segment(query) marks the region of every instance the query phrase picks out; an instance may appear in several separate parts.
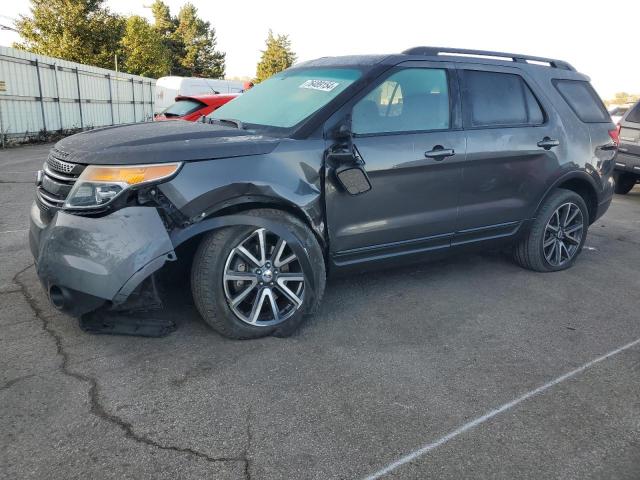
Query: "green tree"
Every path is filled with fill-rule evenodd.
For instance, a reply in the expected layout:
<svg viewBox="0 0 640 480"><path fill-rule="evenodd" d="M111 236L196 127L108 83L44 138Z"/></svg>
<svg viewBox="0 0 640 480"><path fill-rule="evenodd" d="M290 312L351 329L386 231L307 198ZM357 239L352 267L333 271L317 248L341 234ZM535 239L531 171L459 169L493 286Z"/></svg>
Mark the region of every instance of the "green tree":
<svg viewBox="0 0 640 480"><path fill-rule="evenodd" d="M151 8L154 19L154 28L162 38L162 42L169 51L171 59L170 73L176 75L188 75L190 72L183 68L181 61L185 55L185 48L184 44L176 32L179 20L171 15L169 7L161 0L156 0L152 3Z"/></svg>
<svg viewBox="0 0 640 480"><path fill-rule="evenodd" d="M198 17L197 10L193 4L187 3L180 10L178 16L178 24L174 35L184 46L184 55L180 60L180 65L184 74L189 74L195 76L218 78L224 77L225 71L225 53L216 50L216 41L215 29L207 22Z"/></svg>
<svg viewBox="0 0 640 480"><path fill-rule="evenodd" d="M156 78L165 75L169 72L171 65L170 52L163 43L163 39L156 29L150 25L148 21L142 17L138 16L127 17L124 35L121 41L122 52L124 60L123 62L124 70L130 73L140 75L152 77Z"/></svg>
<svg viewBox="0 0 640 480"><path fill-rule="evenodd" d="M39 54L52 56L76 62L107 68L114 68L114 55L118 53L119 43L124 31L124 20L113 14L104 6L105 0L31 0L31 16L21 15L16 23L16 27L23 41L13 46Z"/></svg>
<svg viewBox="0 0 640 480"><path fill-rule="evenodd" d="M175 18L171 16L169 6L165 4L162 0L155 0L150 6L154 20L154 28L164 37L173 35L177 26L177 22Z"/></svg>
<svg viewBox="0 0 640 480"><path fill-rule="evenodd" d="M266 48L262 53L260 61L257 65L256 78L256 83L265 80L274 74L289 68L296 60L296 55L292 50L290 41L288 35L279 35L275 36L270 29L268 35L266 42Z"/></svg>

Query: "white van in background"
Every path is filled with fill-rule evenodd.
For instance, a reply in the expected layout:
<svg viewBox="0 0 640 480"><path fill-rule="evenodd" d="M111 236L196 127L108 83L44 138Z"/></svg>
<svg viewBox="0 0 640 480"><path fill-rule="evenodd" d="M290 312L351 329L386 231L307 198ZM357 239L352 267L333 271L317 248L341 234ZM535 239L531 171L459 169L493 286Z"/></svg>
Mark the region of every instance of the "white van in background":
<svg viewBox="0 0 640 480"><path fill-rule="evenodd" d="M158 79L155 88L155 95L154 114L161 112L173 104L176 96L189 96L205 94L230 93L241 93L243 90L243 82L231 80L188 77L166 76Z"/></svg>

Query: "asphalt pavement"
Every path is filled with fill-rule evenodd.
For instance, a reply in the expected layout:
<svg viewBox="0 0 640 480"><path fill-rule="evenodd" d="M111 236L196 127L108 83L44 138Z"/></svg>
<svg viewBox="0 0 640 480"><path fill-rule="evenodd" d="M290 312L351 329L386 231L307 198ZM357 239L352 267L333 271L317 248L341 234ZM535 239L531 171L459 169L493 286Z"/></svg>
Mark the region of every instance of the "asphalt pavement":
<svg viewBox="0 0 640 480"><path fill-rule="evenodd" d="M161 339L91 335L81 331L76 320L51 308L38 282L27 243L28 212L33 196L33 180L51 145L39 145L0 151L0 479L76 478L111 479L360 479L369 478L426 479L640 479L640 342L640 231L640 186L626 196L616 196L608 213L590 228L586 247L573 269L551 275L522 270L499 252L465 255L434 263L330 280L320 312L293 337L234 342L220 337L200 320L186 290L178 291L163 314L177 322L178 331Z"/></svg>

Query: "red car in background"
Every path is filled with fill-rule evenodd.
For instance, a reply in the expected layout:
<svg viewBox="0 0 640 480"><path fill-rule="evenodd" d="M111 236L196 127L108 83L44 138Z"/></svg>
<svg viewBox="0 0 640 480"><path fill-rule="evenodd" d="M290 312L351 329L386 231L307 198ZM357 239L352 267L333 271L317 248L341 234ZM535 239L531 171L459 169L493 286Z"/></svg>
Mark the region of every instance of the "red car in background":
<svg viewBox="0 0 640 480"><path fill-rule="evenodd" d="M207 115L226 103L235 98L240 94L235 93L233 94L212 94L188 96L176 96L175 103L154 117L155 121L177 120L196 121L203 116Z"/></svg>

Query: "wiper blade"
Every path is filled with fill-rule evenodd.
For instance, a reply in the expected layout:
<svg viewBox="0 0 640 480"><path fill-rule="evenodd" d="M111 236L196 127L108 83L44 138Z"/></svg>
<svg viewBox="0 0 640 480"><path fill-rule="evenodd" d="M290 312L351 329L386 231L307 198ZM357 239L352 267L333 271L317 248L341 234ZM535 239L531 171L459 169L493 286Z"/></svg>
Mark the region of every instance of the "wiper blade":
<svg viewBox="0 0 640 480"><path fill-rule="evenodd" d="M216 122L222 123L231 124L237 128L240 129L244 130L246 128L245 127L242 121L235 119L228 119L214 118L210 118L210 123Z"/></svg>

